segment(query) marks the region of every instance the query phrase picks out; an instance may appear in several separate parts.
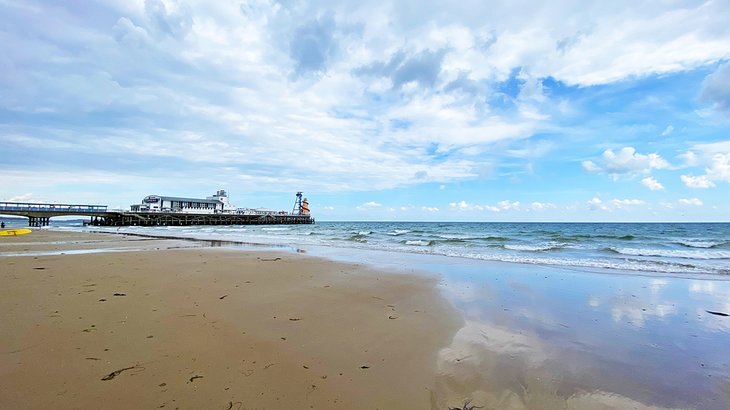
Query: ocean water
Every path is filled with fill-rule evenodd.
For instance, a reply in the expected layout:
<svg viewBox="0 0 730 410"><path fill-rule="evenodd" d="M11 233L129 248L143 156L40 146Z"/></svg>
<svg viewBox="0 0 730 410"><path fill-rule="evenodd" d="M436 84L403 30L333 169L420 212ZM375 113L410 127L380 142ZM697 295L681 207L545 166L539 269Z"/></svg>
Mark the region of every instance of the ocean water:
<svg viewBox="0 0 730 410"><path fill-rule="evenodd" d="M246 242L256 244L283 245L301 247L306 245L408 253L442 255L448 257L542 265L648 273L730 275L730 223L502 223L412 222L319 222L313 225L263 226L224 226L80 228L80 221L54 223L60 229L78 229L101 230L151 235Z"/></svg>

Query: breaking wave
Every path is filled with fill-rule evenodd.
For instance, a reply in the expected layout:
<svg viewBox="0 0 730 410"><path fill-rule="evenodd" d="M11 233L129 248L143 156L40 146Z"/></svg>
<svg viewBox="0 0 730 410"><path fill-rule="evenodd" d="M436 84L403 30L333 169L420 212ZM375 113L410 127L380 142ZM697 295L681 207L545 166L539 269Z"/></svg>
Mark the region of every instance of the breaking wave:
<svg viewBox="0 0 730 410"><path fill-rule="evenodd" d="M563 248L565 244L554 244L532 245L508 244L503 246L504 249L520 251L539 252L545 252L553 250L558 250Z"/></svg>
<svg viewBox="0 0 730 410"><path fill-rule="evenodd" d="M727 247L730 242L724 242L702 241L677 241L676 244L691 248L698 248L709 249L722 248Z"/></svg>
<svg viewBox="0 0 730 410"><path fill-rule="evenodd" d="M405 245L418 246L430 246L434 244L434 241L422 240L407 240L401 242L405 244Z"/></svg>
<svg viewBox="0 0 730 410"><path fill-rule="evenodd" d="M633 256L666 257L674 258L697 259L730 259L730 251L716 251L698 250L694 251L690 250L649 249L639 248L628 248L610 247L608 250L619 254Z"/></svg>

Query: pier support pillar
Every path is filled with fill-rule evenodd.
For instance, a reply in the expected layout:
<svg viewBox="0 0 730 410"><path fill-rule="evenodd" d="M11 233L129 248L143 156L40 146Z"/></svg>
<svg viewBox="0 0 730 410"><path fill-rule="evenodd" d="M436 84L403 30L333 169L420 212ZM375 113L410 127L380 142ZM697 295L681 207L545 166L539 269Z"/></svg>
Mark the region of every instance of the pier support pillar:
<svg viewBox="0 0 730 410"><path fill-rule="evenodd" d="M28 226L35 227L37 227L48 226L50 221L50 217L37 217L31 216L29 217Z"/></svg>

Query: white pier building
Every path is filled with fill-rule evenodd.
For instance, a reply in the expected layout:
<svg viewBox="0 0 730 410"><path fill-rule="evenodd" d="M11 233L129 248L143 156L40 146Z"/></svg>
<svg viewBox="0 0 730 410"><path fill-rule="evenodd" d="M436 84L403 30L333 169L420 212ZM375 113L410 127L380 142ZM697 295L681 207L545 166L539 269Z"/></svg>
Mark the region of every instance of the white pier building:
<svg viewBox="0 0 730 410"><path fill-rule="evenodd" d="M215 195L203 199L165 196L155 195L148 195L143 199L141 204L135 204L131 205L131 212L163 212L186 213L203 214L226 213L236 213L238 210L235 206L230 204L228 196L225 190L218 190Z"/></svg>

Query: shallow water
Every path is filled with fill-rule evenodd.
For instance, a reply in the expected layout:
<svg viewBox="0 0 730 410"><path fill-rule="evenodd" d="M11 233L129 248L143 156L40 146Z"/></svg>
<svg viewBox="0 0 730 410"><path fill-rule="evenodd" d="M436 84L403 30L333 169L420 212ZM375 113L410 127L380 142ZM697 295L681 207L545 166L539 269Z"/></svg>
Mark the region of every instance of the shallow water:
<svg viewBox="0 0 730 410"><path fill-rule="evenodd" d="M286 244L294 246L314 245L344 248L439 255L469 259L512 262L525 264L608 269L620 271L695 274L730 274L730 223L471 223L397 222L322 222L313 225L269 226L215 226L91 228L96 230L178 236L203 239L216 239L271 244Z"/></svg>

